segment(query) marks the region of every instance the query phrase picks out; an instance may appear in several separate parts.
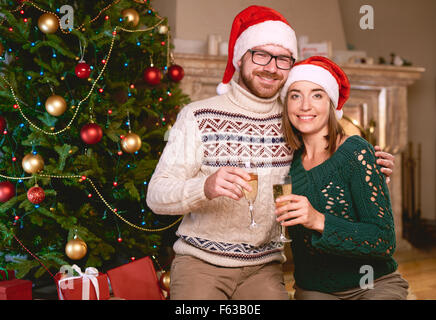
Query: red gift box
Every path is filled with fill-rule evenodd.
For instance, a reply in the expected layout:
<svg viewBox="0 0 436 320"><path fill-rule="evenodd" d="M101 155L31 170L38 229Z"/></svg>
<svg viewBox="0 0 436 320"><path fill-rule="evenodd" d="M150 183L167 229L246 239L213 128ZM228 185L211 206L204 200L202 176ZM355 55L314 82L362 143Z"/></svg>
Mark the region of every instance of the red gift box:
<svg viewBox="0 0 436 320"><path fill-rule="evenodd" d="M11 280L15 279L15 271L13 270L7 270L3 268L0 268L0 281L7 280Z"/></svg>
<svg viewBox="0 0 436 320"><path fill-rule="evenodd" d="M163 300L165 299L161 290L157 276L152 262L150 257L145 257L107 271L114 296L128 300Z"/></svg>
<svg viewBox="0 0 436 320"><path fill-rule="evenodd" d="M32 282L28 280L18 279L0 281L0 300L32 300Z"/></svg>
<svg viewBox="0 0 436 320"><path fill-rule="evenodd" d="M78 271L78 275L74 277L73 272L68 272L67 274L61 273L54 275L58 285L58 294L60 300L108 300L110 297L109 284L107 275L99 272L94 268L87 268L83 274L77 265L73 265L74 270ZM98 298L97 295L97 290L98 292Z"/></svg>

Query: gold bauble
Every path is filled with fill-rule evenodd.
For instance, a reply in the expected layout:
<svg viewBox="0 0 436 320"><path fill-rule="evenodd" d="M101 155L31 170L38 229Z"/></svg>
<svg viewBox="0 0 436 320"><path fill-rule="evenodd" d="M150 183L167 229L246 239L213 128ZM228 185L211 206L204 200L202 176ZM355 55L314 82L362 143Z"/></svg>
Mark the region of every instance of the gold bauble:
<svg viewBox="0 0 436 320"><path fill-rule="evenodd" d="M87 246L85 242L81 239L80 238L76 238L67 242L65 249L65 252L68 257L73 260L79 260L83 258L87 253Z"/></svg>
<svg viewBox="0 0 436 320"><path fill-rule="evenodd" d="M43 13L38 20L38 26L41 31L46 34L49 34L54 33L58 30L59 26L59 22L58 17L51 13Z"/></svg>
<svg viewBox="0 0 436 320"><path fill-rule="evenodd" d="M162 274L160 278L160 284L161 288L168 292L170 291L170 283L171 281L170 276L170 272L168 271L163 273Z"/></svg>
<svg viewBox="0 0 436 320"><path fill-rule="evenodd" d="M137 134L133 133L128 133L121 141L121 147L125 152L130 153L134 153L140 149L142 145L142 143L141 139Z"/></svg>
<svg viewBox="0 0 436 320"><path fill-rule="evenodd" d="M30 153L25 156L22 161L22 166L25 172L32 174L36 173L40 171L44 168L44 161L42 157L38 154L36 154Z"/></svg>
<svg viewBox="0 0 436 320"><path fill-rule="evenodd" d="M168 26L164 25L160 25L158 29L158 33L161 34L166 34L168 31Z"/></svg>
<svg viewBox="0 0 436 320"><path fill-rule="evenodd" d="M137 11L134 9L128 8L130 9L124 9L121 13L121 14L123 18L126 22L134 27L136 27L139 23L140 17Z"/></svg>
<svg viewBox="0 0 436 320"><path fill-rule="evenodd" d="M66 101L60 96L56 95L52 95L46 100L45 105L46 110L50 115L55 116L59 116L63 114L66 111L67 107Z"/></svg>

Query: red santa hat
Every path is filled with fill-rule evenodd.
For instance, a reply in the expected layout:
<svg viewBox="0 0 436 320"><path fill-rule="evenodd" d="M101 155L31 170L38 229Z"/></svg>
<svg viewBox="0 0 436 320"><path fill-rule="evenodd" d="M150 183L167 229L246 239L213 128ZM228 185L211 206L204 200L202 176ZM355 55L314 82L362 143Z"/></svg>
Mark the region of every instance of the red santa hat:
<svg viewBox="0 0 436 320"><path fill-rule="evenodd" d="M339 66L329 59L321 56L314 56L295 64L289 73L287 81L281 90L280 97L284 104L289 87L295 82L300 81L310 81L322 87L328 95L336 108L336 115L338 119L342 119L343 112L342 108L349 96L350 92L350 84L347 76L343 70Z"/></svg>
<svg viewBox="0 0 436 320"><path fill-rule="evenodd" d="M294 58L298 59L297 41L295 32L285 18L278 12L269 8L261 6L250 6L239 13L235 18L233 22L229 40L228 57L227 64L222 82L217 86L217 93L220 95L226 93L229 89L229 83L234 75L235 70L239 71L238 62L246 52L247 50L257 46L272 44L279 45L289 50Z"/></svg>

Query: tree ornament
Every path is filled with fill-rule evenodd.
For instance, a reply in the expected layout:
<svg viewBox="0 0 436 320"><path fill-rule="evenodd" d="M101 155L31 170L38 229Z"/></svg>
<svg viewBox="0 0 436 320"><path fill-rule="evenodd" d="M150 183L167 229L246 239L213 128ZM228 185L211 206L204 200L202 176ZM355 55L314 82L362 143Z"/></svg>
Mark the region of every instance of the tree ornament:
<svg viewBox="0 0 436 320"><path fill-rule="evenodd" d="M75 73L77 77L82 79L86 79L90 76L91 72L91 68L90 67L85 61L81 60L76 66L75 69Z"/></svg>
<svg viewBox="0 0 436 320"><path fill-rule="evenodd" d="M4 52L4 47L2 43L0 41L0 56L2 56Z"/></svg>
<svg viewBox="0 0 436 320"><path fill-rule="evenodd" d="M55 116L59 116L63 114L66 110L67 108L67 104L65 100L61 96L57 95L52 95L46 100L45 105L46 110L50 115Z"/></svg>
<svg viewBox="0 0 436 320"><path fill-rule="evenodd" d="M159 284L160 282L160 287L164 290L168 292L170 291L170 283L171 281L170 276L170 272L168 271L166 272L164 272L161 274Z"/></svg>
<svg viewBox="0 0 436 320"><path fill-rule="evenodd" d="M83 258L87 253L87 245L83 240L79 238L75 234L74 238L68 241L65 248L65 252L68 257L73 260L79 260Z"/></svg>
<svg viewBox="0 0 436 320"><path fill-rule="evenodd" d="M137 134L133 133L128 133L121 141L121 147L125 152L130 153L134 153L140 149L142 145L142 143L141 139Z"/></svg>
<svg viewBox="0 0 436 320"><path fill-rule="evenodd" d="M94 123L89 123L85 125L81 128L81 130L80 134L82 141L83 141L87 144L91 144L90 145L98 143L102 138L103 137L103 133L102 129L98 124Z"/></svg>
<svg viewBox="0 0 436 320"><path fill-rule="evenodd" d="M160 83L162 76L160 69L152 66L145 69L144 74L144 79L147 84L152 85L157 85Z"/></svg>
<svg viewBox="0 0 436 320"><path fill-rule="evenodd" d="M166 34L168 31L168 26L164 25L160 25L158 29L158 33L161 34Z"/></svg>
<svg viewBox="0 0 436 320"><path fill-rule="evenodd" d="M38 26L41 31L46 34L50 34L54 33L58 30L59 26L59 22L58 17L51 13L43 13L38 20Z"/></svg>
<svg viewBox="0 0 436 320"><path fill-rule="evenodd" d="M32 174L36 173L40 171L44 168L44 161L42 157L38 154L29 153L23 158L22 162L22 166L24 171L30 174Z"/></svg>
<svg viewBox="0 0 436 320"><path fill-rule="evenodd" d="M136 27L139 23L140 17L138 13L135 9L129 8L127 9L122 10L121 14L124 20L130 25L134 27Z"/></svg>
<svg viewBox="0 0 436 320"><path fill-rule="evenodd" d="M7 123L5 118L1 116L0 117L0 132L2 132L6 129Z"/></svg>
<svg viewBox="0 0 436 320"><path fill-rule="evenodd" d="M11 182L7 181L2 181L4 182L0 182L0 202L4 203L11 199L11 198L15 196L15 187Z"/></svg>
<svg viewBox="0 0 436 320"><path fill-rule="evenodd" d="M182 80L184 76L184 70L180 65L174 64L170 66L168 70L168 75L171 80L175 82L178 82Z"/></svg>
<svg viewBox="0 0 436 320"><path fill-rule="evenodd" d="M42 202L45 198L45 193L43 189L36 184L35 186L29 189L27 193L27 197L30 202L34 204L38 204Z"/></svg>

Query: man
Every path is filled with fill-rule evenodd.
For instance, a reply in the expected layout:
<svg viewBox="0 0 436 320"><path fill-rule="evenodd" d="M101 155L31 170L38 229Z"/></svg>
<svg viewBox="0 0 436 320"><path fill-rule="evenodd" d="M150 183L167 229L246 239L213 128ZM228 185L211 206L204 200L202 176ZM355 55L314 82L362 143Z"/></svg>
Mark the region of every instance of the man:
<svg viewBox="0 0 436 320"><path fill-rule="evenodd" d="M289 299L283 280L282 264L286 259L283 252L283 244L278 241L279 227L275 219L272 186L280 176L288 173L293 152L285 144L281 129L282 106L278 99L279 93L297 56L297 42L294 30L280 13L266 7L250 6L235 16L230 36L228 62L222 82L218 87L218 96L189 104L181 110L173 127L168 141L148 187L147 204L155 213L162 214L185 215L177 231L179 238L174 245L175 256L171 269L171 299ZM254 206L254 218L258 227L251 229L248 203L244 198L242 189L251 191L246 166L257 169L258 179L258 191ZM231 80L236 70L240 72L237 81ZM393 167L392 161L388 155L387 165Z"/></svg>

